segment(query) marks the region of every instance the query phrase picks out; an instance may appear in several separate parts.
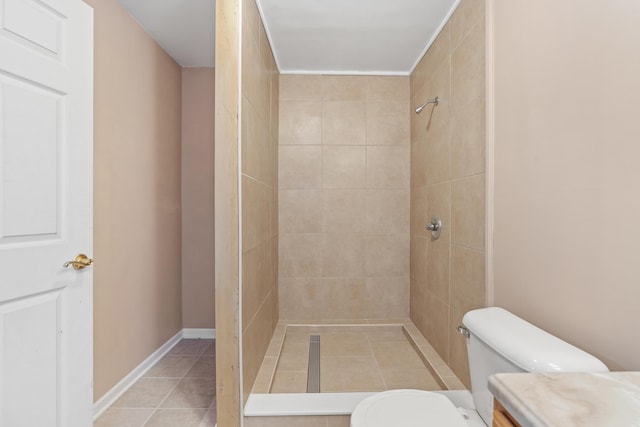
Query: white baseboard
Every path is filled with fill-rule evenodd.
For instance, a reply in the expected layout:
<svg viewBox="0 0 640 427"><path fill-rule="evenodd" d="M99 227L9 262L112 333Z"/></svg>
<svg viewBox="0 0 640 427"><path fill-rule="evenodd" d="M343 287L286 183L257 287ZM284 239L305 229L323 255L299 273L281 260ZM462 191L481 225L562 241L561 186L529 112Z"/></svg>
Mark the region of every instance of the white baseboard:
<svg viewBox="0 0 640 427"><path fill-rule="evenodd" d="M182 330L183 334L183 338L188 339L216 339L216 329L196 328L186 328Z"/></svg>
<svg viewBox="0 0 640 427"><path fill-rule="evenodd" d="M194 338L207 339L215 339L216 335L215 329L182 329L148 357L128 374L112 388L94 403L94 421L107 409L125 392L153 366L157 362L164 356L183 338L194 339Z"/></svg>

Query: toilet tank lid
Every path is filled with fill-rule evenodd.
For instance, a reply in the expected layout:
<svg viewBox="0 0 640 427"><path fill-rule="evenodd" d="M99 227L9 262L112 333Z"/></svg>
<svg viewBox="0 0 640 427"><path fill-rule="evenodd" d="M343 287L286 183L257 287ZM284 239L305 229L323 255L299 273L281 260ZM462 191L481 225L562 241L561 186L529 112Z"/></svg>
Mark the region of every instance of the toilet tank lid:
<svg viewBox="0 0 640 427"><path fill-rule="evenodd" d="M463 318L463 324L474 335L512 363L527 372L605 372L609 370L599 359L529 323L504 309L497 307L490 307L467 312Z"/></svg>

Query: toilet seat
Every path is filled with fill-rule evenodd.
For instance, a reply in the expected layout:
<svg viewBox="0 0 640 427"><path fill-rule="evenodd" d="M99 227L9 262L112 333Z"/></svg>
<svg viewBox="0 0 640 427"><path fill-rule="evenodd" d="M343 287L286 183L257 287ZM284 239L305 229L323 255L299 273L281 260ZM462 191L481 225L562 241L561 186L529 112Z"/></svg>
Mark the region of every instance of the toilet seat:
<svg viewBox="0 0 640 427"><path fill-rule="evenodd" d="M391 390L375 394L365 399L357 405L351 416L351 427L387 427L391 426L416 427L468 427L466 422L451 401L441 394L419 390Z"/></svg>

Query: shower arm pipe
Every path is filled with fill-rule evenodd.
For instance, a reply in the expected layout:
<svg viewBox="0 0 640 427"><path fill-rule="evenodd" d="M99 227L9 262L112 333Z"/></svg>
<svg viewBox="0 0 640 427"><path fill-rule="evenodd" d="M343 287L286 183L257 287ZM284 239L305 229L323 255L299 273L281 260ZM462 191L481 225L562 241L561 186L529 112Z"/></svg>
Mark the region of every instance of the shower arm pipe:
<svg viewBox="0 0 640 427"><path fill-rule="evenodd" d="M416 114L420 114L421 111L429 104L434 104L436 107L439 103L439 98L437 95L435 98L427 99L425 102L415 109Z"/></svg>

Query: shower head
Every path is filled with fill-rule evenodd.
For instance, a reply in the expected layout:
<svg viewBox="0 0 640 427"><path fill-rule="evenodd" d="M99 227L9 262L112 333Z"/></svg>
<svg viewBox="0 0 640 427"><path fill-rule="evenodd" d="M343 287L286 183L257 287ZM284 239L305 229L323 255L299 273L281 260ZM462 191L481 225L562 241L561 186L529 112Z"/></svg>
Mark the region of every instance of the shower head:
<svg viewBox="0 0 640 427"><path fill-rule="evenodd" d="M418 114L420 114L425 107L429 104L434 104L436 107L439 103L439 98L437 95L435 98L431 99L427 99L425 102L415 109L415 113Z"/></svg>

